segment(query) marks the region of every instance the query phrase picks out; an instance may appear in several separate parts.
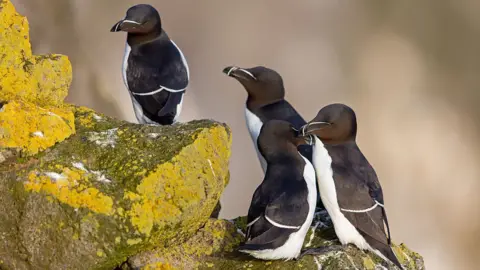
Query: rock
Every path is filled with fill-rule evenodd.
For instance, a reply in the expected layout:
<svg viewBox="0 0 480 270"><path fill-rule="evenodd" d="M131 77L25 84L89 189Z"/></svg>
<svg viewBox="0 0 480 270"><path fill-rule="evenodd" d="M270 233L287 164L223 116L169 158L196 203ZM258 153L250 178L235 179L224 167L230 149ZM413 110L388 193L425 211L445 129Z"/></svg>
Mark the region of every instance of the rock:
<svg viewBox="0 0 480 270"><path fill-rule="evenodd" d="M29 27L26 18L18 14L12 4L9 0L0 0L0 91L0 101L21 99L21 100L34 103L39 106L56 105L61 105L68 93L68 89L72 79L72 70L71 65L67 57L62 55L50 55L36 56L32 55L31 47L29 39Z"/></svg>
<svg viewBox="0 0 480 270"><path fill-rule="evenodd" d="M66 269L112 269L128 257L146 250L178 244L189 238L203 226L216 206L228 178L228 163L231 143L228 128L221 124L206 120L166 127L136 125L101 116L85 108L74 108L77 133L41 154L22 159L9 159L0 165L0 259L0 268L13 269Z"/></svg>
<svg viewBox="0 0 480 270"><path fill-rule="evenodd" d="M0 0L0 101L1 105L0 114L0 157L8 156L12 153L30 155L35 154L67 138L75 132L73 113L69 107L64 105L63 101L67 94L72 78L71 64L66 56L58 55L33 56L30 45L27 20L16 12L10 1ZM0 158L0 163L4 161L4 158Z"/></svg>
<svg viewBox="0 0 480 270"><path fill-rule="evenodd" d="M342 269L349 270L366 269L370 270L381 269L393 269L380 258L369 252L364 252L351 245L345 247L340 251L334 251L318 256L311 256L307 255L298 260L286 261L266 261L258 260L235 251L235 249L243 239L246 225L246 217L241 217L231 221L210 219L206 224L197 234L184 243L178 246L158 249L140 254L130 258L127 263L123 265L123 269L227 269L231 270L258 269L299 269L308 270L312 269L335 270ZM340 245L336 237L330 219L324 210L316 214L313 225L307 235L304 245L304 249L335 245ZM425 269L423 258L418 254L408 249L405 245L394 245L394 250L400 261L407 269L418 270Z"/></svg>
<svg viewBox="0 0 480 270"><path fill-rule="evenodd" d="M66 107L51 107L43 108L28 102L22 101L11 101L5 103L0 111L0 153L9 149L18 149L26 155L32 155L44 150L58 142L63 141L75 132L74 115L70 108Z"/></svg>

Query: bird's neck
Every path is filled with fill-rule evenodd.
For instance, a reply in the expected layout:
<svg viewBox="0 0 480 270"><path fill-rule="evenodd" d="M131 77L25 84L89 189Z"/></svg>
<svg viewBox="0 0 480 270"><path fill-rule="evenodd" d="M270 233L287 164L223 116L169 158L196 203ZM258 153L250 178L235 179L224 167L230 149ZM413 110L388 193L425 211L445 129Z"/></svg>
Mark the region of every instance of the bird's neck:
<svg viewBox="0 0 480 270"><path fill-rule="evenodd" d="M166 43L170 41L168 35L161 29L159 30L158 30L143 34L132 33L128 33L127 37L127 41L130 46L133 47L133 46L145 44L157 41L158 42L164 42Z"/></svg>
<svg viewBox="0 0 480 270"><path fill-rule="evenodd" d="M283 98L279 98L275 99L264 97L259 97L253 96L249 94L247 98L246 104L247 108L251 111L255 111L265 106L279 102L280 102L284 99Z"/></svg>

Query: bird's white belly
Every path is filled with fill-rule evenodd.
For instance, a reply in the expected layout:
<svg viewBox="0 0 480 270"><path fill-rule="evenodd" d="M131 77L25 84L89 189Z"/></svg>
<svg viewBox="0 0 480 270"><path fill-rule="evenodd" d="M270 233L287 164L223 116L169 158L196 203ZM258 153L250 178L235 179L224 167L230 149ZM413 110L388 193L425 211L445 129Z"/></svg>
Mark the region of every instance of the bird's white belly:
<svg viewBox="0 0 480 270"><path fill-rule="evenodd" d="M281 246L275 249L252 251L246 252L259 259L270 260L282 259L289 260L296 258L301 252L305 237L311 225L314 215L317 198L315 170L310 162L306 158L302 156L306 163L303 175L307 185L308 193L307 199L309 207L308 215L305 221L298 231L291 233L286 242Z"/></svg>
<svg viewBox="0 0 480 270"><path fill-rule="evenodd" d="M124 56L122 66L122 75L124 83L127 89L129 89L128 84L127 78L126 71L128 67L128 61L129 55L131 51L131 47L129 45L127 41L125 45L125 49Z"/></svg>
<svg viewBox="0 0 480 270"><path fill-rule="evenodd" d="M343 214L340 209L337 198L335 183L333 177L333 173L331 165L332 160L320 139L314 135L315 140L315 144L313 147L313 163L316 173L318 186L321 200L332 220L336 234L342 244L346 244L351 243L362 249L371 249L369 245L364 238Z"/></svg>
<svg viewBox="0 0 480 270"><path fill-rule="evenodd" d="M267 166L266 160L264 158L259 151L257 142L260 131L263 125L262 121L253 113L247 108L245 108L245 114L247 127L250 134L262 168L264 173L266 172Z"/></svg>
<svg viewBox="0 0 480 270"><path fill-rule="evenodd" d="M132 102L135 115L139 124L144 124L157 125L159 124L155 122L150 119L146 116L144 115L143 110L141 106L133 96L131 93L130 95Z"/></svg>
<svg viewBox="0 0 480 270"><path fill-rule="evenodd" d="M183 93L179 104L177 104L176 113L176 114L173 120L173 123L176 123L177 122L182 110L183 101L185 93L184 95Z"/></svg>
<svg viewBox="0 0 480 270"><path fill-rule="evenodd" d="M138 123L143 124L157 124L144 115L143 110L141 106L135 99L131 93L132 92L128 91L132 100L133 107L135 115L137 119ZM129 55L131 51L131 47L129 46L128 42L126 42L124 55L122 67L122 75L124 83L127 89L128 90L129 90L127 77L126 73L128 66L128 61Z"/></svg>

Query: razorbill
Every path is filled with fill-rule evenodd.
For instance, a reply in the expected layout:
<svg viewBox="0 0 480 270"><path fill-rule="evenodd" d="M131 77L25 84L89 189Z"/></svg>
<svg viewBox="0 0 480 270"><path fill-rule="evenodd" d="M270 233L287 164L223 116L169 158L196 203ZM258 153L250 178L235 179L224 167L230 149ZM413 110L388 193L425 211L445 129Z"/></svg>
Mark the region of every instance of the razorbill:
<svg viewBox="0 0 480 270"><path fill-rule="evenodd" d="M246 243L240 246L238 250L259 259L268 260L283 259L288 260L296 258L300 255L304 239L313 219L317 198L315 172L311 163L299 153L297 147L303 139L290 123L280 120L273 120L266 122L262 127L258 139L259 150L266 161L268 165L264 179L254 193L248 213L248 221L246 235Z"/></svg>
<svg viewBox="0 0 480 270"><path fill-rule="evenodd" d="M285 91L282 78L279 73L274 70L261 66L246 69L233 66L224 68L223 72L229 76L238 80L243 86L248 94L245 111L246 123L264 173L267 171L265 158L259 153L257 142L261 127L266 121L274 119L287 121L293 125L293 127L298 129L307 123L286 99L285 101ZM298 148L304 157L311 161L312 149L307 145L303 145Z"/></svg>
<svg viewBox="0 0 480 270"><path fill-rule="evenodd" d="M332 220L336 234L340 241L344 245L351 243L364 250L370 250L385 260L391 262L402 269L401 265L390 246L391 242L390 232L384 204L383 192L375 171L360 150L356 143L357 124L355 112L348 106L341 104L331 104L321 109L315 118L303 127L301 131L303 136L313 145L313 163L316 173L321 200L324 206Z"/></svg>
<svg viewBox="0 0 480 270"><path fill-rule="evenodd" d="M140 124L152 124L169 125L176 122L181 112L184 95L189 82L189 69L183 53L162 28L160 16L156 9L150 5L140 4L127 9L126 17L118 22L111 28L111 32L117 32L122 31L127 32L127 38L123 63L123 79L132 99L135 115Z"/></svg>

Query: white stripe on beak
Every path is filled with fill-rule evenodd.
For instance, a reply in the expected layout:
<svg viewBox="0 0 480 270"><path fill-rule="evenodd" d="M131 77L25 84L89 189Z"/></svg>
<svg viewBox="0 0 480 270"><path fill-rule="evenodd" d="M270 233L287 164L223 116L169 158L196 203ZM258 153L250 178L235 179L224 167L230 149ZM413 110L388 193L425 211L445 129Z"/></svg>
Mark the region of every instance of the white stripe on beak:
<svg viewBox="0 0 480 270"><path fill-rule="evenodd" d="M237 68L237 69L242 71L251 77L255 80L257 80L257 79L253 74L246 70L241 68Z"/></svg>

